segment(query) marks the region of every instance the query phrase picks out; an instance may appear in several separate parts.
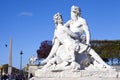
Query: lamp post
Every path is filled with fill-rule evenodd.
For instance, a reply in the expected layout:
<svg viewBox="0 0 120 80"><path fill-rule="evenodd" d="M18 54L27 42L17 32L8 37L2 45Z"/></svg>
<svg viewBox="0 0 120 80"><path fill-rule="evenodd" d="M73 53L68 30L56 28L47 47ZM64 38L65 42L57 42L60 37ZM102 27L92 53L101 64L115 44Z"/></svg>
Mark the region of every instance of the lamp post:
<svg viewBox="0 0 120 80"><path fill-rule="evenodd" d="M23 52L21 50L20 55L20 75L22 71L22 56Z"/></svg>

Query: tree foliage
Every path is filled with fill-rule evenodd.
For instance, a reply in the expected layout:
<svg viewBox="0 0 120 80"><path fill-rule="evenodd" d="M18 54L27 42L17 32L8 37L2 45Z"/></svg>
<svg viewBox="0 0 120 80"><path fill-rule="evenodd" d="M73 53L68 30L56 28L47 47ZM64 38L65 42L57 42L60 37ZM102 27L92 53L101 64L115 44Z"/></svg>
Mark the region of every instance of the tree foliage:
<svg viewBox="0 0 120 80"><path fill-rule="evenodd" d="M52 47L52 41L46 40L42 42L38 50L37 49L37 53L38 59L42 58L46 58L49 54Z"/></svg>
<svg viewBox="0 0 120 80"><path fill-rule="evenodd" d="M108 58L106 59L113 58L120 58L120 40L93 40L91 41L92 47L102 58Z"/></svg>

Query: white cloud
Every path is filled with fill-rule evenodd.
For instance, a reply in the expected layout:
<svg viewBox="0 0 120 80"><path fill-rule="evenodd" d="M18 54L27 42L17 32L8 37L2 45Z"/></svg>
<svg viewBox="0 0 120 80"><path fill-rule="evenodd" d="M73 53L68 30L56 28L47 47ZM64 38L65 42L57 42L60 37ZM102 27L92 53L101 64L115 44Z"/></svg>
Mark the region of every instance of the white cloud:
<svg viewBox="0 0 120 80"><path fill-rule="evenodd" d="M22 12L18 15L21 16L32 16L34 15L30 12Z"/></svg>

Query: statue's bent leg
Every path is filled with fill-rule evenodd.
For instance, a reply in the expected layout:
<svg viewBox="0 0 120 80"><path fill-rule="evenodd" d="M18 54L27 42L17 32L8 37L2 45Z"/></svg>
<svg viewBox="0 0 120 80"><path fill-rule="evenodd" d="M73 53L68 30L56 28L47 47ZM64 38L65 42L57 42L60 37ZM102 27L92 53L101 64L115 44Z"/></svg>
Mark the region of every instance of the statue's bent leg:
<svg viewBox="0 0 120 80"><path fill-rule="evenodd" d="M89 53L96 61L102 65L107 68L112 68L110 65L106 64L98 54L92 49L91 50L90 48Z"/></svg>

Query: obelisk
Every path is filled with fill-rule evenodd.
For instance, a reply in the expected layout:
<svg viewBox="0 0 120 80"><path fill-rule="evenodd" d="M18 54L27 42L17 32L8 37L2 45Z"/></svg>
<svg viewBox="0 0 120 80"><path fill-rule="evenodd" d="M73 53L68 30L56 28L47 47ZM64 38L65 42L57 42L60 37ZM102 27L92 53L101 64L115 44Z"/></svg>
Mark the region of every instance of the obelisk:
<svg viewBox="0 0 120 80"><path fill-rule="evenodd" d="M10 45L9 52L8 65L8 74L11 75L12 71L12 38L10 38Z"/></svg>

